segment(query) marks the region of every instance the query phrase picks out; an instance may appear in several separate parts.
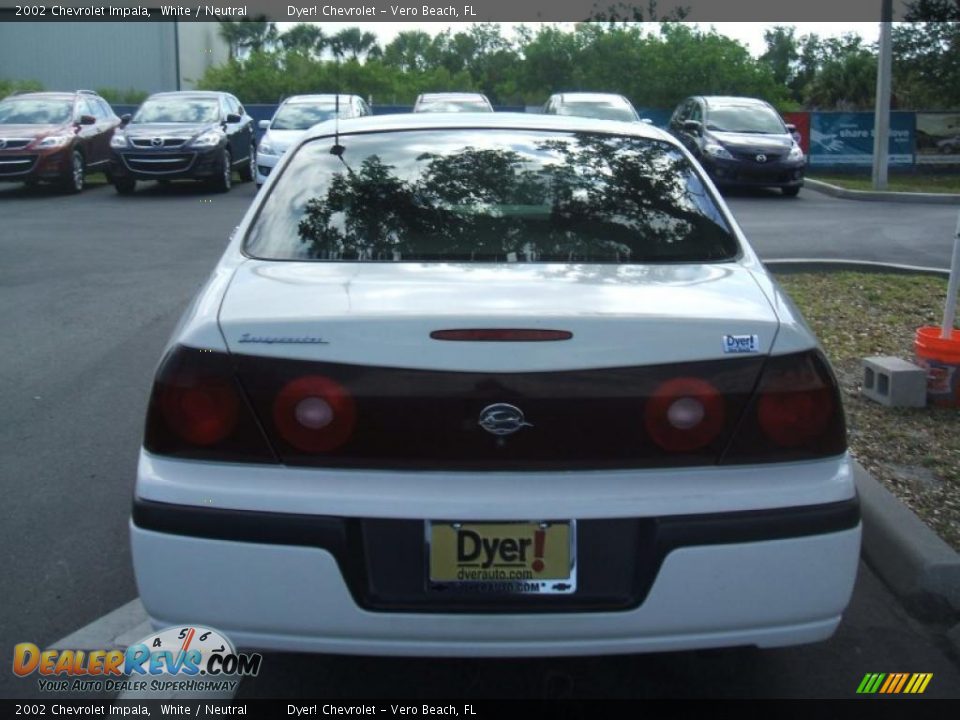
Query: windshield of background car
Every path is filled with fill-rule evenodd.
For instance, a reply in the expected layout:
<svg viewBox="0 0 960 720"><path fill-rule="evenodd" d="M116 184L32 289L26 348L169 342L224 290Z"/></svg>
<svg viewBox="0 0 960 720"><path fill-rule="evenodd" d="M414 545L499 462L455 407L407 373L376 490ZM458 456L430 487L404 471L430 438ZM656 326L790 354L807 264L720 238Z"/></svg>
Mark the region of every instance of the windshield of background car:
<svg viewBox="0 0 960 720"><path fill-rule="evenodd" d="M711 107L708 112L706 129L721 132L769 134L786 134L786 129L776 112L765 106L756 105L748 106L741 105L737 106L727 106Z"/></svg>
<svg viewBox="0 0 960 720"><path fill-rule="evenodd" d="M220 113L219 101L215 99L199 98L195 99L173 98L159 98L145 101L131 122L136 123L210 123L218 121Z"/></svg>
<svg viewBox="0 0 960 720"><path fill-rule="evenodd" d="M690 163L676 147L662 141L630 136L550 131L458 128L439 131L401 131L340 135L338 148L330 137L313 140L300 147L275 182L246 238L246 252L261 259L334 261L541 262L615 263L724 261L739 254L738 242Z"/></svg>
<svg viewBox="0 0 960 720"><path fill-rule="evenodd" d="M31 99L25 98L23 99L7 99L0 102L0 124L59 124L66 123L71 117L73 106L73 100L61 100Z"/></svg>
<svg viewBox="0 0 960 720"><path fill-rule="evenodd" d="M478 112L492 112L491 106L482 100L445 100L441 101L425 101L416 106L416 112L444 113L451 112L459 112L463 113Z"/></svg>
<svg viewBox="0 0 960 720"><path fill-rule="evenodd" d="M600 119L633 122L638 119L634 112L624 105L601 102L565 102L558 106L557 115L585 117Z"/></svg>
<svg viewBox="0 0 960 720"><path fill-rule="evenodd" d="M272 122L271 129L278 130L305 130L318 123L333 118L336 112L335 103L326 104L287 103L281 107ZM342 100L340 108L342 118L347 105Z"/></svg>

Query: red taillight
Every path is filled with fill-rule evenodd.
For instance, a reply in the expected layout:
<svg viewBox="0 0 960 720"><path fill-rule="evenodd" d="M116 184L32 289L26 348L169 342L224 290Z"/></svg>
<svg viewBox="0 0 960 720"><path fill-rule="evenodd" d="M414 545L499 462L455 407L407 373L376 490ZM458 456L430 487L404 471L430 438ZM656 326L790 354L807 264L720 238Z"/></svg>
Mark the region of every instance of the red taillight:
<svg viewBox="0 0 960 720"><path fill-rule="evenodd" d="M236 391L221 379L194 375L189 377L180 376L173 385L164 386L159 393L160 405L164 418L171 429L182 438L193 445L206 446L216 443L227 437L236 425L239 405Z"/></svg>
<svg viewBox="0 0 960 720"><path fill-rule="evenodd" d="M430 333L431 339L447 341L497 342L537 342L570 340L573 336L571 332L558 330L520 329L462 329L438 330Z"/></svg>
<svg viewBox="0 0 960 720"><path fill-rule="evenodd" d="M846 433L838 386L826 360L818 350L772 357L767 360L752 402L722 462L727 464L748 462L796 460L839 455L846 450Z"/></svg>
<svg viewBox="0 0 960 720"><path fill-rule="evenodd" d="M833 413L834 405L832 394L826 387L798 387L793 385L793 381L789 375L769 381L770 387L762 390L757 409L761 430L776 444L785 447L796 447L808 442L823 433ZM798 385L807 384L802 381L798 381Z"/></svg>
<svg viewBox="0 0 960 720"><path fill-rule="evenodd" d="M652 393L645 406L645 426L648 434L658 446L670 452L688 452L705 447L717 438L723 429L725 416L724 400L715 387L704 379L690 377L679 377L662 382Z"/></svg>
<svg viewBox="0 0 960 720"><path fill-rule="evenodd" d="M298 450L309 453L327 452L344 444L352 436L356 422L356 408L353 398L343 386L327 377L316 375L301 377L289 382L280 390L273 404L273 419L282 439Z"/></svg>
<svg viewBox="0 0 960 720"><path fill-rule="evenodd" d="M149 406L144 437L144 449L157 454L207 460L241 462L277 462L260 429L235 378L230 358L226 353L177 346L165 357L157 373Z"/></svg>

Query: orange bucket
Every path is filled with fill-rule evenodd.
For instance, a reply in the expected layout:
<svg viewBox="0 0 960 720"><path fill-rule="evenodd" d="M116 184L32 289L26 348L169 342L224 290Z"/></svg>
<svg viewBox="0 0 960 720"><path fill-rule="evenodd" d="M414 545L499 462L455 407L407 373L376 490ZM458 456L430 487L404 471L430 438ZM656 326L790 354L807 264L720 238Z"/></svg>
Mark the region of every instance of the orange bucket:
<svg viewBox="0 0 960 720"><path fill-rule="evenodd" d="M941 327L927 327L917 328L915 339L916 364L926 369L927 375L927 395L929 404L944 407L960 407L960 330L952 329L950 338L941 338Z"/></svg>

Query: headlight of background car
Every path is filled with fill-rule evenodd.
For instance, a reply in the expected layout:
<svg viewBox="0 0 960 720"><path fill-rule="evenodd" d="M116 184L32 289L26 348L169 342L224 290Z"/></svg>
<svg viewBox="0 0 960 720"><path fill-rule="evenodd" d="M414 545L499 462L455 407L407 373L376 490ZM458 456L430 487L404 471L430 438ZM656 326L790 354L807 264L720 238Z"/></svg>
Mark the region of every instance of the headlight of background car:
<svg viewBox="0 0 960 720"><path fill-rule="evenodd" d="M723 159L732 160L734 159L730 152L726 150L723 146L713 143L709 143L704 146L704 152L713 157Z"/></svg>
<svg viewBox="0 0 960 720"><path fill-rule="evenodd" d="M804 159L804 155L802 150L799 146L795 144L790 150L787 157L787 161L798 161Z"/></svg>
<svg viewBox="0 0 960 720"><path fill-rule="evenodd" d="M61 135L57 136L49 136L42 139L35 143L34 147L38 149L45 149L62 147L68 143L69 143L73 136L67 135Z"/></svg>
<svg viewBox="0 0 960 720"><path fill-rule="evenodd" d="M257 149L258 153L266 155L277 155L279 154L273 146L268 142L264 141L260 143Z"/></svg>
<svg viewBox="0 0 960 720"><path fill-rule="evenodd" d="M128 145L127 137L123 135L114 134L111 139L110 146L117 149L126 148Z"/></svg>
<svg viewBox="0 0 960 720"><path fill-rule="evenodd" d="M192 141L191 145L198 148L213 147L219 144L223 138L223 134L220 132L215 130L211 130L200 135Z"/></svg>

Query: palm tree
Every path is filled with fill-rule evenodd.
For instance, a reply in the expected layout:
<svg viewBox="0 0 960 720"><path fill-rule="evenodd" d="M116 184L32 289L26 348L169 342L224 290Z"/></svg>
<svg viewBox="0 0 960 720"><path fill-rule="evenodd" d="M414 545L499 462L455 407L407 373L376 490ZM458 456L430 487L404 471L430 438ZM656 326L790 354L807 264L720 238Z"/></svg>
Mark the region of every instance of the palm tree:
<svg viewBox="0 0 960 720"><path fill-rule="evenodd" d="M230 55L232 59L239 59L244 50L255 52L267 49L277 40L278 34L275 23L269 21L266 15L259 15L253 18L245 17L238 20L225 20L219 21L219 29L221 37L226 41L230 49Z"/></svg>
<svg viewBox="0 0 960 720"><path fill-rule="evenodd" d="M350 53L352 59L357 61L363 56L379 56L381 52L376 40L376 35L370 32L361 31L359 27L350 27L342 30L332 38L330 46L335 55L339 57L346 53Z"/></svg>
<svg viewBox="0 0 960 720"><path fill-rule="evenodd" d="M297 51L314 57L320 54L327 45L329 41L320 27L313 25L301 23L279 36L279 42L286 51Z"/></svg>

